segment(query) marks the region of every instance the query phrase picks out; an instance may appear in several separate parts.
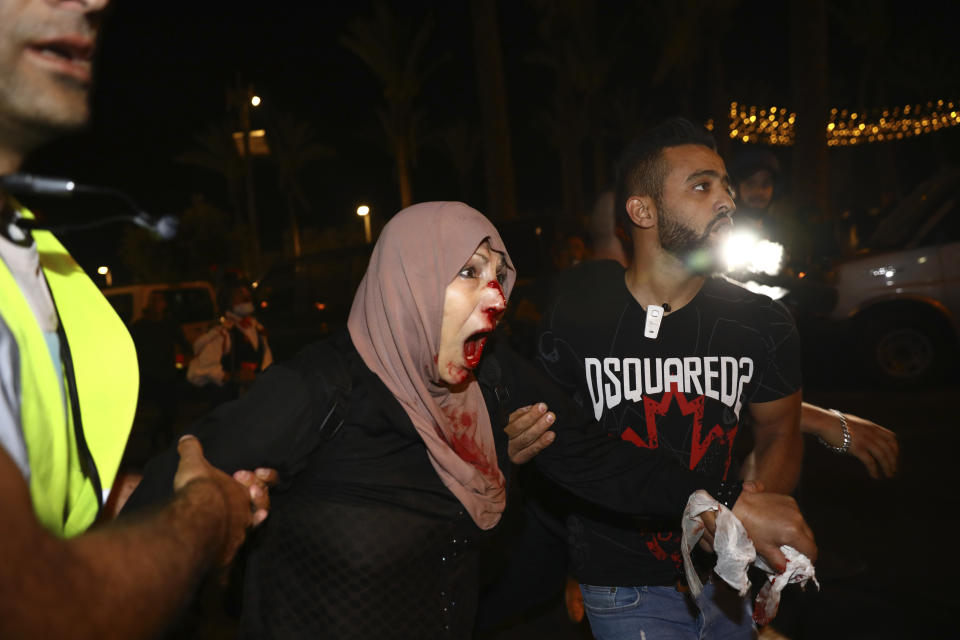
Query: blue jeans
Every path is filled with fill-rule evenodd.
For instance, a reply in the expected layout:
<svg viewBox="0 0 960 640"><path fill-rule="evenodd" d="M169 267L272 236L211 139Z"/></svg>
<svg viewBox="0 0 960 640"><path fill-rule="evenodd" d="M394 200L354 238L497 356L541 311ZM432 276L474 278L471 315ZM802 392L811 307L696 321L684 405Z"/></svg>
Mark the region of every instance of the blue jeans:
<svg viewBox="0 0 960 640"><path fill-rule="evenodd" d="M681 593L671 586L620 587L581 585L585 608L593 634L597 640L658 640L662 639L693 640L735 640L755 638L756 633L752 620L752 608L749 598L741 598L724 584L718 588L710 580L696 603L689 593Z"/></svg>

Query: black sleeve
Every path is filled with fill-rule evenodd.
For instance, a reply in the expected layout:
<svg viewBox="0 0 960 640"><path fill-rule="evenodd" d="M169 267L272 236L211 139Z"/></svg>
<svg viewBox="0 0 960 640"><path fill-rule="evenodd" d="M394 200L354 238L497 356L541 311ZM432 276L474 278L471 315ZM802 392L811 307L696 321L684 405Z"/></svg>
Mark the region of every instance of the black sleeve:
<svg viewBox="0 0 960 640"><path fill-rule="evenodd" d="M698 489L704 489L712 495L718 494L719 482L697 472L688 470L676 461L654 450L644 449L608 435L605 430L590 417L586 416L567 395L548 379L538 368L498 342L496 353L504 373L504 381L511 394L505 412L538 402L545 402L558 418L553 428L556 433L556 440L533 459L538 469L551 480L578 497L598 506L627 514L648 517L679 519L691 493Z"/></svg>
<svg viewBox="0 0 960 640"><path fill-rule="evenodd" d="M749 401L753 403L769 402L791 395L801 388L802 383L801 372L801 347L799 334L790 312L778 301L769 301L763 307L761 316L764 320L763 342L766 348L766 360Z"/></svg>
<svg viewBox="0 0 960 640"><path fill-rule="evenodd" d="M308 454L321 442L316 415L325 404L324 389L310 383L312 378L295 368L278 364L267 369L240 399L223 404L186 431L197 435L203 446L204 454L211 464L229 473L242 469L269 467L277 469L283 482L301 469ZM175 445L149 461L144 470L143 479L124 507L124 514L172 495L173 478L180 461Z"/></svg>

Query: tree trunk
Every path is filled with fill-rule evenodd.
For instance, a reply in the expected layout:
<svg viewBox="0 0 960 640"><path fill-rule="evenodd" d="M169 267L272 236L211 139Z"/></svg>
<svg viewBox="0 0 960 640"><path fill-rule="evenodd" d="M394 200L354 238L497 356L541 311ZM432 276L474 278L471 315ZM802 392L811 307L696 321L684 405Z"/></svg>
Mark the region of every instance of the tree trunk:
<svg viewBox="0 0 960 640"><path fill-rule="evenodd" d="M410 169L411 162L410 157L410 148L409 141L402 136L398 136L394 144L397 167L397 177L399 186L401 201L401 208L405 208L413 205L412 180Z"/></svg>
<svg viewBox="0 0 960 640"><path fill-rule="evenodd" d="M826 141L826 127L829 109L827 72L828 62L827 39L827 20L825 0L791 0L791 76L793 80L793 101L797 116L795 126L796 137L793 150L791 191L800 206L807 210L814 209L821 219L832 220L829 178L829 159Z"/></svg>
<svg viewBox="0 0 960 640"><path fill-rule="evenodd" d="M563 212L566 223L576 225L584 214L582 182L582 165L580 157L580 145L572 140L561 140L560 156L562 176Z"/></svg>
<svg viewBox="0 0 960 640"><path fill-rule="evenodd" d="M288 208L290 217L291 235L293 247L293 255L295 259L299 259L301 255L301 243L299 219L297 212L297 204L296 199L292 194L287 196Z"/></svg>
<svg viewBox="0 0 960 640"><path fill-rule="evenodd" d="M250 226L250 237L252 253L252 261L251 272L259 275L261 268L261 254L260 231L256 205L256 197L253 170L253 163L250 151L249 138L250 132L248 119L245 123L244 136L246 198L248 222Z"/></svg>
<svg viewBox="0 0 960 640"><path fill-rule="evenodd" d="M598 197L601 193L609 187L609 181L610 165L605 144L602 136L594 133L592 145L593 149L594 181L595 189L594 194L594 198Z"/></svg>
<svg viewBox="0 0 960 640"><path fill-rule="evenodd" d="M250 99L253 94L252 87L244 84L238 74L237 81L240 112L240 116L243 138L244 162L244 175L247 216L250 232L249 236L252 253L251 264L246 265L248 272L254 274L254 277L259 277L261 270L261 250L259 222L256 205L256 197L250 139L251 124Z"/></svg>
<svg viewBox="0 0 960 640"><path fill-rule="evenodd" d="M474 49L478 94L480 102L484 140L485 176L487 199L487 214L494 220L515 218L516 214L516 200L510 136L497 16L496 0L471 0L471 8L474 31Z"/></svg>
<svg viewBox="0 0 960 640"><path fill-rule="evenodd" d="M723 44L718 34L712 34L709 46L711 71L709 88L710 92L709 100L710 114L714 122L713 135L716 141L719 155L729 162L731 149L731 141L728 127L730 120L729 114L730 100L726 90L724 57Z"/></svg>

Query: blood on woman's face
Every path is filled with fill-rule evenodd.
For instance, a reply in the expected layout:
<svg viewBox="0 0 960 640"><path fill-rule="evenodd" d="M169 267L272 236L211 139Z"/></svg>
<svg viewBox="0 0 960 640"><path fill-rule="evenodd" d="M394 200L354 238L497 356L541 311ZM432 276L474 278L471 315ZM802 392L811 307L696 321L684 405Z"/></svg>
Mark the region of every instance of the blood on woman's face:
<svg viewBox="0 0 960 640"><path fill-rule="evenodd" d="M507 268L503 254L490 248L489 242L485 240L477 248L446 288L437 361L440 381L454 387L466 381L471 371L477 367L488 336L495 328L506 307L506 297L502 288L506 280Z"/></svg>

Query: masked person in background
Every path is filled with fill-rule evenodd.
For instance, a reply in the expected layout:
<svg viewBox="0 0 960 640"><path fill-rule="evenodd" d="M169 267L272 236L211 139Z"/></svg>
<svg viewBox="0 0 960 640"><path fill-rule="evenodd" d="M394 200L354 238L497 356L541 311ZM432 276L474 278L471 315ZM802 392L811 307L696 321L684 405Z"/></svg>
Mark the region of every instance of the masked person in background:
<svg viewBox="0 0 960 640"><path fill-rule="evenodd" d="M247 285L238 280L224 285L220 298L220 308L225 310L218 325L199 338L193 345L195 356L188 367L187 378L195 386L216 385L213 404L237 398L245 392L253 382L257 375L272 364L273 359L264 328L255 317L251 292Z"/></svg>

